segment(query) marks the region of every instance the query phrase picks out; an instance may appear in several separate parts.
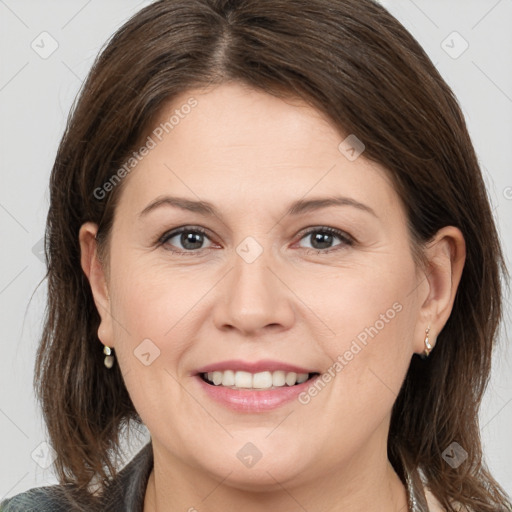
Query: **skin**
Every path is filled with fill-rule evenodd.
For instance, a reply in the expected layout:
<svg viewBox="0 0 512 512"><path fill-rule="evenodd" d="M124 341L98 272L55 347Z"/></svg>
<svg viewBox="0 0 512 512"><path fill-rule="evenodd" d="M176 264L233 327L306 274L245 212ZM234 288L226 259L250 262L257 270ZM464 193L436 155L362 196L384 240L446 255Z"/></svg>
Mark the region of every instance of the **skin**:
<svg viewBox="0 0 512 512"><path fill-rule="evenodd" d="M345 136L321 114L297 99L286 101L233 82L212 89L188 91L161 110L162 121L193 96L199 104L141 161L123 183L106 258L101 261L95 239L96 224L86 222L79 231L83 269L89 280L101 319L98 335L103 344L113 347L133 403L152 435L155 463L147 488L144 511L190 510L209 511L240 510L251 511L406 511L406 490L387 458L386 445L392 408L414 353L422 353L428 324L432 344L449 317L464 263L465 249L462 233L454 227L444 227L424 250L429 269L419 268L413 260L404 209L384 169L363 156L351 162L337 148ZM272 411L251 414L231 411L204 396L193 374L198 367L228 359L276 359L308 368L327 370L365 328L373 325L397 302L402 308L307 405L294 401ZM345 195L373 209L374 214L353 206L333 206L295 216L284 215L293 200ZM206 216L165 205L140 215L151 202L165 194L209 201L219 210L219 216ZM186 250L177 235L160 246L157 241L166 231L187 225L208 230L199 249ZM304 228L321 228L327 226L343 231L355 240L351 245L334 235L329 247L321 250ZM237 246L250 235L264 250L254 262L248 264L236 251ZM140 363L133 350L148 337L161 353L148 367ZM246 468L235 455L249 441L263 454L254 467Z"/></svg>

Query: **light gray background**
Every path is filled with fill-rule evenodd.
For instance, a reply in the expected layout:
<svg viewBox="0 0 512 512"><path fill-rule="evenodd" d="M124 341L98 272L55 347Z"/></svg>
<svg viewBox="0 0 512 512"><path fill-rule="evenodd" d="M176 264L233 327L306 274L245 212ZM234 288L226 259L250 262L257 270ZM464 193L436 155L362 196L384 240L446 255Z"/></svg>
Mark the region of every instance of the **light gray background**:
<svg viewBox="0 0 512 512"><path fill-rule="evenodd" d="M32 389L32 373L45 302L45 284L37 287L45 273L40 250L48 202L47 183L58 143L72 102L95 57L107 39L130 16L149 2L129 0L0 0L0 229L1 233L0 272L1 355L0 362L0 499L33 487L57 482L47 467L52 457ZM384 4L417 38L456 94L464 112L483 169L508 260L512 252L512 29L512 0L383 0ZM512 494L512 383L510 339L503 328L500 349L496 354L492 377L481 411L482 436L488 464L497 480ZM507 296L506 325L510 326L510 301ZM59 46L49 57L43 53L52 50L52 44ZM459 56L465 45L469 48ZM132 453L139 448L131 446Z"/></svg>

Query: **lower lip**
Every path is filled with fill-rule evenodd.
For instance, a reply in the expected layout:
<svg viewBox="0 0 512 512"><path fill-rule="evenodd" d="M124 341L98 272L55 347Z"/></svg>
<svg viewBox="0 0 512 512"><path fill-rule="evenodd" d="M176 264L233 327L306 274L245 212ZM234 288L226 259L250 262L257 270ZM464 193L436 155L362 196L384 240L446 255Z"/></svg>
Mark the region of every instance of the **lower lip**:
<svg viewBox="0 0 512 512"><path fill-rule="evenodd" d="M319 377L318 375L308 380L303 383L292 386L285 386L271 390L233 389L227 387L211 385L207 383L198 375L195 377L202 389L210 398L219 403L232 410L240 412L262 412L275 409L293 400L304 391Z"/></svg>

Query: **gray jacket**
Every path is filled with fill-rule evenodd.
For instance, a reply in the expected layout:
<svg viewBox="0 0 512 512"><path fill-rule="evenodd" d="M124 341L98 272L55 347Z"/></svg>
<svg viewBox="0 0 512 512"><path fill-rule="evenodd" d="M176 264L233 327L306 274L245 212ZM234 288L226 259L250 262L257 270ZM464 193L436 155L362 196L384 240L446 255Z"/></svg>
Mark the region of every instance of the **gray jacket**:
<svg viewBox="0 0 512 512"><path fill-rule="evenodd" d="M149 442L128 464L109 485L104 494L104 498L99 501L88 495L74 491L72 486L57 485L37 488L32 489L17 495L0 503L0 512L68 512L72 511L93 512L143 512L144 499L148 480L153 466L153 457L152 446Z"/></svg>

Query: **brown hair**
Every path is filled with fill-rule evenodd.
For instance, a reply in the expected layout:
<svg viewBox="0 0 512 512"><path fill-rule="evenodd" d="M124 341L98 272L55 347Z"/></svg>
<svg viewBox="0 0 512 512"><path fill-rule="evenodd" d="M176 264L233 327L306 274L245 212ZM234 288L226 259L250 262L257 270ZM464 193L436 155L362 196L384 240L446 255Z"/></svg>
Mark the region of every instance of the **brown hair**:
<svg viewBox="0 0 512 512"><path fill-rule="evenodd" d="M99 241L107 243L122 182L101 200L93 192L110 179L141 140L164 104L191 88L235 80L279 97L298 96L329 117L342 132L355 134L366 146L364 156L386 167L407 210L412 243L418 250L441 228L450 224L462 230L467 246L467 258L451 316L439 335L436 350L425 362L415 355L393 409L388 445L389 458L396 468L401 460L411 468L421 468L435 497L451 512L453 499L471 510L493 512L511 503L483 462L478 419L479 406L490 375L492 351L502 313L500 276L507 273L478 162L461 111L453 94L419 44L395 18L373 0L160 0L141 10L114 35L96 61L74 107L56 157L50 184L51 202L47 222L48 304L43 335L37 358L35 382L52 443L58 455L56 467L60 480L84 488L96 477L104 484L117 472L114 455L118 453L121 428L138 418L117 365L108 372L103 365L102 346L97 337L99 318L85 274L81 271L78 232L84 221L99 223ZM469 458L455 470L440 455L454 440L464 448Z"/></svg>

